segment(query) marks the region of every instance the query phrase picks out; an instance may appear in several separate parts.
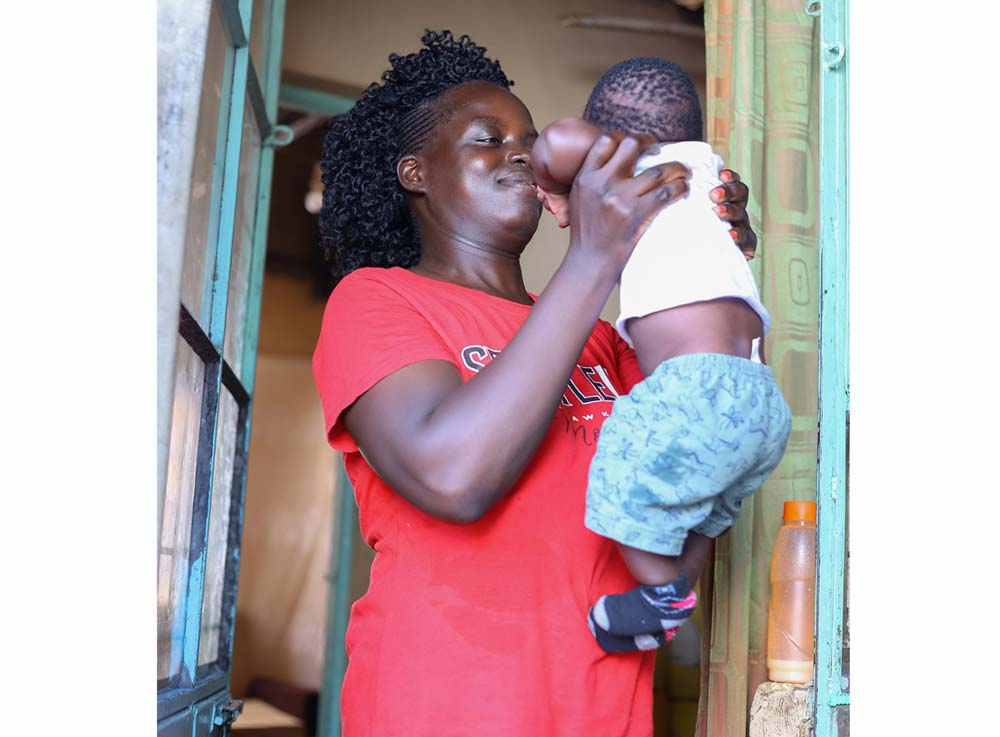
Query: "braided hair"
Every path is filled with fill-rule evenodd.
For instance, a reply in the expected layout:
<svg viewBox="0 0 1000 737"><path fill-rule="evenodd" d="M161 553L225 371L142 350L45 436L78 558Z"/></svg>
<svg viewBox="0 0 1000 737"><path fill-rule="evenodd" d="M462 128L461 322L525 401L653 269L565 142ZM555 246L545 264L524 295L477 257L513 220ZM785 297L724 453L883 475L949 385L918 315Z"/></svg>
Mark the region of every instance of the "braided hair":
<svg viewBox="0 0 1000 737"><path fill-rule="evenodd" d="M649 134L660 142L702 140L701 110L694 84L689 76L676 64L659 58L645 57L629 59L618 63L606 72L594 87L582 117L591 124L603 129Z"/></svg>
<svg viewBox="0 0 1000 737"><path fill-rule="evenodd" d="M389 54L390 68L381 75L381 83L372 83L350 111L332 120L324 138L321 161L324 195L319 221L321 245L336 282L359 267L408 267L418 263L421 240L395 172L398 161L403 155L418 152L430 142L434 128L449 112L440 99L445 91L469 81L488 81L507 89L514 84L506 77L498 62L484 56L485 48L475 45L467 34L455 39L451 31L427 31L421 40L425 48L407 55Z"/></svg>

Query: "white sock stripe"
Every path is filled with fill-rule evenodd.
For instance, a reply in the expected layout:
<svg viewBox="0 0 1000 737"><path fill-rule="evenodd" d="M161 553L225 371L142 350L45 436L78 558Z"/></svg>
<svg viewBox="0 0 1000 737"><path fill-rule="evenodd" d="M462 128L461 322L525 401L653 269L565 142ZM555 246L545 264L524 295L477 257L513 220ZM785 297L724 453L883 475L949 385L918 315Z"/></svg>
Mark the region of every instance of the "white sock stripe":
<svg viewBox="0 0 1000 737"><path fill-rule="evenodd" d="M660 643L658 642L656 638L649 634L634 635L634 639L637 649L642 650L650 650L658 648Z"/></svg>
<svg viewBox="0 0 1000 737"><path fill-rule="evenodd" d="M609 629L610 624L607 612L605 606L606 595L600 598L592 608L592 615L594 620L597 625L606 631Z"/></svg>
<svg viewBox="0 0 1000 737"><path fill-rule="evenodd" d="M684 616L673 619L661 619L660 624L663 629L670 629L678 627L689 619L690 619L690 612Z"/></svg>

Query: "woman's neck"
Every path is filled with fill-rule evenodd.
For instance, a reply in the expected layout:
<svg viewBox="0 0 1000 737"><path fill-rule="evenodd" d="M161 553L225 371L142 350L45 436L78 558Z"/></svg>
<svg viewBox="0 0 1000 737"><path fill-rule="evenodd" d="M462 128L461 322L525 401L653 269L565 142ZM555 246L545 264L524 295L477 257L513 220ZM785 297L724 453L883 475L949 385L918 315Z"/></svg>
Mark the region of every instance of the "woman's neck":
<svg viewBox="0 0 1000 737"><path fill-rule="evenodd" d="M522 304L532 304L533 300L528 293L524 283L518 255L505 250L464 241L452 242L444 249L436 248L431 244L422 244L420 260L410 271L429 278L445 281L476 290Z"/></svg>

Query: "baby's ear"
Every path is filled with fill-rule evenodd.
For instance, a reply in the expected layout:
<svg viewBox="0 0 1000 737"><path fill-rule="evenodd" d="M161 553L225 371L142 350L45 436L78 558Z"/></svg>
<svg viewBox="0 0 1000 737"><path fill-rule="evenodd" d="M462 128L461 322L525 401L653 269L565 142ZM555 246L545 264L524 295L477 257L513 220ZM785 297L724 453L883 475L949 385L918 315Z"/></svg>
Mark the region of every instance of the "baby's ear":
<svg viewBox="0 0 1000 737"><path fill-rule="evenodd" d="M402 157L397 164L397 178L400 184L406 191L410 192L421 193L425 192L425 186L422 174L422 162L419 156L411 154Z"/></svg>

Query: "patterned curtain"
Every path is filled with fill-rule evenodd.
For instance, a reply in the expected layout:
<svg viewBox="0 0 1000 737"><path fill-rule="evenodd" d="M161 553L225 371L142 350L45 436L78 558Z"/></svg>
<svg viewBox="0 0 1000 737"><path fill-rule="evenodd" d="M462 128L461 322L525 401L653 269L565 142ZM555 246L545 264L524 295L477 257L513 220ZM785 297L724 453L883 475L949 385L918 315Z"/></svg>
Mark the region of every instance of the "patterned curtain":
<svg viewBox="0 0 1000 737"><path fill-rule="evenodd" d="M766 339L766 362L771 365L793 413L792 430L783 462L763 487L743 504L741 516L732 530L716 541L714 559L701 582L704 627L711 635L703 639L702 672L697 737L732 737L747 734L749 709L756 687L766 679L766 648L770 559L785 500L815 500L817 448L818 240L818 20L805 13L806 0L709 0L705 6L707 61L707 138L731 168L738 171L750 188L750 219L759 238L758 255L751 263L773 321Z"/></svg>

